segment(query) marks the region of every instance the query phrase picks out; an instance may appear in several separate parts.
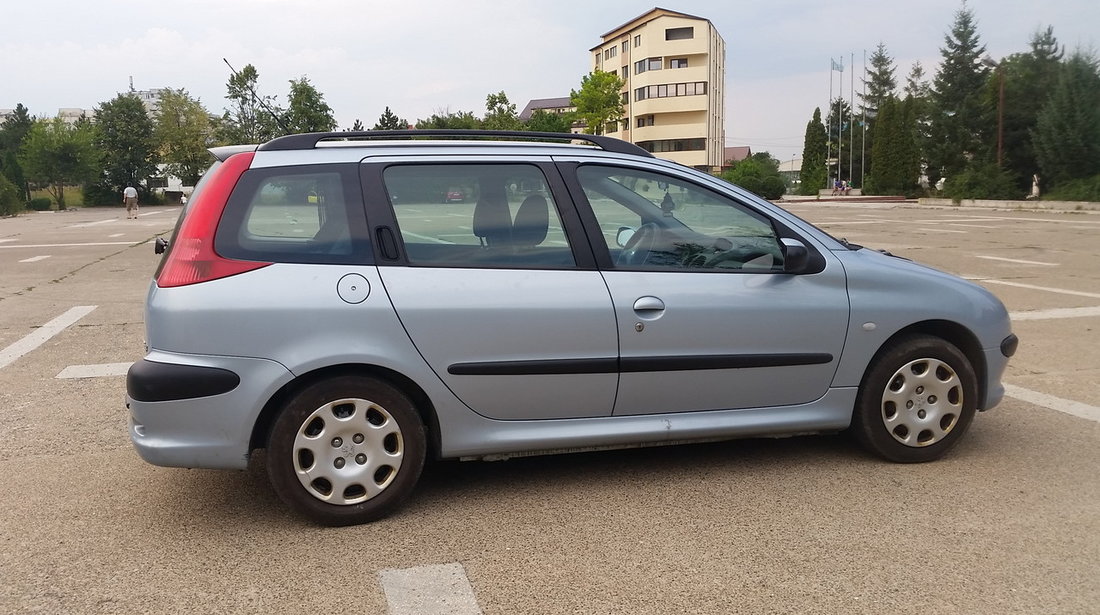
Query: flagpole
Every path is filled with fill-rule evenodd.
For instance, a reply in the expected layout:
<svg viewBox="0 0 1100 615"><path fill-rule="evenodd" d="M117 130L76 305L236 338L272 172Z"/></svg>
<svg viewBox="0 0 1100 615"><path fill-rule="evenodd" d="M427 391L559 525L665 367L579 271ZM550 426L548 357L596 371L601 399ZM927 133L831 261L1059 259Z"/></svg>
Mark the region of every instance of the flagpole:
<svg viewBox="0 0 1100 615"><path fill-rule="evenodd" d="M850 130L850 147L849 156L850 158L848 183L849 187L854 179L853 173L854 165L854 52L850 52L850 61L851 73L849 78L850 84L850 108L852 115L850 122L852 126Z"/></svg>
<svg viewBox="0 0 1100 615"><path fill-rule="evenodd" d="M831 156L831 136L832 124L828 119L828 115L831 115L831 109L833 88L833 75L835 62L830 56L830 68L829 73L830 77L829 90L829 95L827 107L830 111L826 116L827 130L828 135L827 142L827 154L826 158L827 176L827 184L825 188L829 188L830 182L831 168L828 162Z"/></svg>
<svg viewBox="0 0 1100 615"><path fill-rule="evenodd" d="M866 118L866 105L867 99L866 95L867 79L866 56L866 51L864 48L863 53L863 94L862 125L861 148L861 176L860 189L863 189L865 181L866 157L866 133L867 129Z"/></svg>
<svg viewBox="0 0 1100 615"><path fill-rule="evenodd" d="M843 56L841 55L839 68L840 76L840 82L837 99L838 132L837 137L838 148L837 167L837 172L836 181L840 181L842 175L843 141L843 110L842 106L843 78Z"/></svg>

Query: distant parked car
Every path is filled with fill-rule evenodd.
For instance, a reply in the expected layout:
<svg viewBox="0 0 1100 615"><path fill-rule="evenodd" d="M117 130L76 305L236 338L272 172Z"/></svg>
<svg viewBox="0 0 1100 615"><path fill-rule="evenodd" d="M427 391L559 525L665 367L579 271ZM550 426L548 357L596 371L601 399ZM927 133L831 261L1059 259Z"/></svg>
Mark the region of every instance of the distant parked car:
<svg viewBox="0 0 1100 615"><path fill-rule="evenodd" d="M445 202L450 203L459 202L463 202L465 198L464 194L460 191L456 190L451 190L446 193Z"/></svg>
<svg viewBox="0 0 1100 615"><path fill-rule="evenodd" d="M289 506L319 523L335 525L369 522L395 509L413 492L427 457L472 460L527 454L731 438L851 431L867 449L896 462L923 462L940 458L960 440L978 410L993 408L1004 395L1001 376L1017 345L1004 304L973 282L837 239L786 211L712 176L655 157L633 145L602 136L417 130L417 140L394 143L403 133L329 133L286 136L261 145L222 147L184 209L148 293L145 316L148 354L130 369L127 384L131 439L141 457L159 466L246 468L252 450L264 448L272 487ZM470 186L473 204L438 204L438 184Z"/></svg>

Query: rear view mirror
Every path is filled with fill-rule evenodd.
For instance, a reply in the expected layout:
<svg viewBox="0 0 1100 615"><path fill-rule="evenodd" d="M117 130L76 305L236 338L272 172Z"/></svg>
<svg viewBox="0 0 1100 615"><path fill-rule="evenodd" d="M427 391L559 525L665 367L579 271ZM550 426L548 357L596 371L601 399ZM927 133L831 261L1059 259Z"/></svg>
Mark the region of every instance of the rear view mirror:
<svg viewBox="0 0 1100 615"><path fill-rule="evenodd" d="M809 260L809 252L805 245L799 240L788 238L780 238L780 245L783 256L784 272L789 273L800 273L806 270Z"/></svg>
<svg viewBox="0 0 1100 615"><path fill-rule="evenodd" d="M624 226L618 229L616 237L616 242L619 247L625 247L635 233L635 229Z"/></svg>

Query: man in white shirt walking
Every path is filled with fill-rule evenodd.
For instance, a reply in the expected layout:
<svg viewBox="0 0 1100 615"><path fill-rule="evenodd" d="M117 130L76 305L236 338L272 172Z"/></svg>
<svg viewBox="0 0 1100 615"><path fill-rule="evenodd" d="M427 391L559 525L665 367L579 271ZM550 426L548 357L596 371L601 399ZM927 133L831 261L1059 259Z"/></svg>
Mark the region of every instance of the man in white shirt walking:
<svg viewBox="0 0 1100 615"><path fill-rule="evenodd" d="M124 202L127 212L127 219L136 219L138 212L138 194L135 188L129 185L123 191Z"/></svg>

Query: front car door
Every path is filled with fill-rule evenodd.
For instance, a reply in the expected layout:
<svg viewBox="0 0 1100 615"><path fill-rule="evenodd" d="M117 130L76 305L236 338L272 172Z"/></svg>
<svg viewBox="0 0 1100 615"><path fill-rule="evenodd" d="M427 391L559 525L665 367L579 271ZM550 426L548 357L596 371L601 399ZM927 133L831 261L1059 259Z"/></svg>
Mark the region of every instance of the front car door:
<svg viewBox="0 0 1100 615"><path fill-rule="evenodd" d="M849 310L844 271L825 251L814 251L820 270L799 274L784 272L780 227L763 213L734 198L674 172L660 173L624 165L582 164L575 167L574 198L583 203L581 216L599 233L589 233L592 243L608 251L600 256L618 320L621 377L614 415L625 415L797 405L814 401L825 394L838 364L848 324Z"/></svg>
<svg viewBox="0 0 1100 615"><path fill-rule="evenodd" d="M380 275L397 314L418 351L453 393L474 411L494 419L535 419L610 416L617 382L617 334L611 300L573 208L555 167L549 161L517 163L442 158L432 163L371 162L364 165L364 186L385 192L375 196L388 201L398 236L394 259L380 258Z"/></svg>

